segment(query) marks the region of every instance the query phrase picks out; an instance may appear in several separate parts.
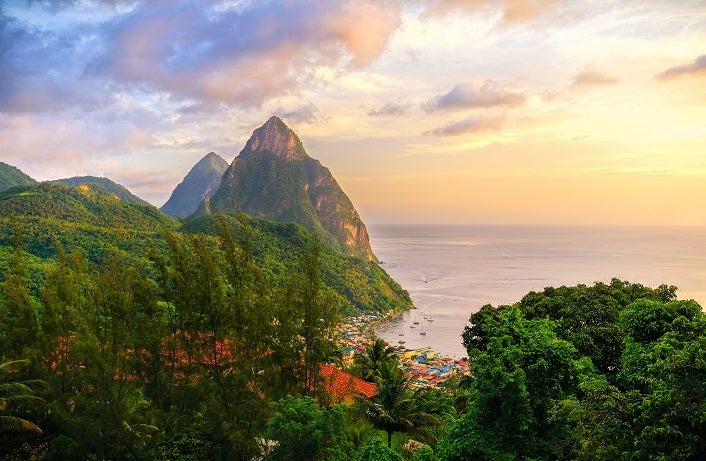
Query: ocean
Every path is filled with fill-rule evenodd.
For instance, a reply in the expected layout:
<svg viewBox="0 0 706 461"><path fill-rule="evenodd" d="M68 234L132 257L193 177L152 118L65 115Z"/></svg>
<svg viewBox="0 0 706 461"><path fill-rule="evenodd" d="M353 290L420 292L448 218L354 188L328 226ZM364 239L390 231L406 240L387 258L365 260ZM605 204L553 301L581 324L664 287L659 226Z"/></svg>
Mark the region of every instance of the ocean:
<svg viewBox="0 0 706 461"><path fill-rule="evenodd" d="M467 356L460 337L470 315L486 304L496 305L514 303L529 291L541 291L544 287L582 284L591 285L597 281L609 282L613 277L653 287L663 284L678 286L678 299L693 299L706 307L706 227L619 227L430 225L426 226L398 225L374 225L368 227L371 245L383 268L411 294L416 308L403 313L396 319L381 325L377 331L378 336L396 345L403 339L406 348L430 347L439 353L458 358Z"/></svg>

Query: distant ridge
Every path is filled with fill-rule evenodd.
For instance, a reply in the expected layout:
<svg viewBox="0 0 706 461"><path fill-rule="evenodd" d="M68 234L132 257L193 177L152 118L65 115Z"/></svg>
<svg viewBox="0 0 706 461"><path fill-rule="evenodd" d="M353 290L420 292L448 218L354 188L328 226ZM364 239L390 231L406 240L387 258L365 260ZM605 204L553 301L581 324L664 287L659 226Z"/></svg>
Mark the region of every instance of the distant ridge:
<svg viewBox="0 0 706 461"><path fill-rule="evenodd" d="M221 179L229 164L221 157L214 152L210 152L192 167L181 183L176 186L169 199L160 209L164 213L170 216L175 217L185 218L196 212L200 204L206 196L209 196L215 193L221 184Z"/></svg>
<svg viewBox="0 0 706 461"><path fill-rule="evenodd" d="M0 161L0 192L16 186L23 186L35 184L38 182L17 168Z"/></svg>
<svg viewBox="0 0 706 461"><path fill-rule="evenodd" d="M307 154L298 136L279 117L272 117L263 125L255 130L240 153L233 161L223 176L220 188L210 199L204 200L195 216L218 212L244 212L253 216L280 222L294 222L301 225L344 253L377 262L370 246L368 234L365 226L350 200L340 187L328 169Z"/></svg>
<svg viewBox="0 0 706 461"><path fill-rule="evenodd" d="M123 186L105 177L85 176L76 177L66 178L50 181L52 183L62 184L73 187L83 185L96 185L101 187L107 192L129 203L146 206L153 206L139 197L133 194Z"/></svg>

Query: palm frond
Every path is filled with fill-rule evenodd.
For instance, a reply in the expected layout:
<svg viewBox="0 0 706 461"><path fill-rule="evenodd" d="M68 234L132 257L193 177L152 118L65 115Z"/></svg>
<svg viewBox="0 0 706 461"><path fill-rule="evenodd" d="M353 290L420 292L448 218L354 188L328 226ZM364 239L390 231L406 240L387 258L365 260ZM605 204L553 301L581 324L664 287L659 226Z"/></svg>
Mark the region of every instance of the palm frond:
<svg viewBox="0 0 706 461"><path fill-rule="evenodd" d="M35 424L27 420L21 418L9 416L0 416L0 433L5 432L36 432L40 434L44 432Z"/></svg>

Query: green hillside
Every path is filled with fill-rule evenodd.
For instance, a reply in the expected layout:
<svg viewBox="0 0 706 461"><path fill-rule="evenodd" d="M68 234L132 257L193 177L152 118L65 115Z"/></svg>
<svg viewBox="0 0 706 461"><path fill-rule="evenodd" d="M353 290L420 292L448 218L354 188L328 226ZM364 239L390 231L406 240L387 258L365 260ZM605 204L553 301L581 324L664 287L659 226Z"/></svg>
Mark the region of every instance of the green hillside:
<svg viewBox="0 0 706 461"><path fill-rule="evenodd" d="M239 235L248 231L252 240L254 257L269 285L283 285L285 278L310 246L315 242L315 237L300 225L293 223L279 223L246 215L217 214L201 217L184 224L183 231L190 233L204 233L216 236L218 220L226 220L232 233ZM321 273L324 283L345 299L342 313L346 315L358 315L362 312L375 313L397 310L411 306L410 295L376 263L344 255L334 247L322 243L320 255L321 259Z"/></svg>
<svg viewBox="0 0 706 461"><path fill-rule="evenodd" d="M55 180L50 182L71 186L88 185L94 185L101 186L107 192L118 197L119 198L130 203L145 206L152 206L148 202L133 194L123 186L105 177L85 176L74 177Z"/></svg>
<svg viewBox="0 0 706 461"><path fill-rule="evenodd" d="M55 256L55 239L70 249L81 248L88 257L106 252L106 248L114 246L133 252L144 246L148 240L165 228L174 228L177 224L151 205L137 205L121 200L98 185L85 185L72 187L60 184L42 183L31 186L14 188L0 193L0 245L8 244L14 227L21 226L25 235L26 249L29 253L45 258Z"/></svg>
<svg viewBox="0 0 706 461"><path fill-rule="evenodd" d="M281 285L304 252L315 240L312 234L299 225L291 223L277 223L244 215L237 216L220 214L204 216L186 224L179 228L175 222L154 207L131 204L116 197L97 185L66 186L60 184L43 183L0 193L0 245L10 245L15 227L20 227L24 235L24 249L32 255L42 258L56 257L56 241L68 251L80 249L91 262L99 262L115 248L137 259L145 258L148 247L166 248L163 231L169 230L192 234L203 233L216 236L217 232L216 222L221 219L228 223L233 233L252 233L253 255L270 285ZM324 282L344 300L341 305L343 313L355 315L361 312L383 312L411 306L410 296L375 263L344 255L337 248L321 242L321 271Z"/></svg>
<svg viewBox="0 0 706 461"><path fill-rule="evenodd" d="M13 187L29 185L36 183L36 181L15 167L2 162L0 162L0 192Z"/></svg>

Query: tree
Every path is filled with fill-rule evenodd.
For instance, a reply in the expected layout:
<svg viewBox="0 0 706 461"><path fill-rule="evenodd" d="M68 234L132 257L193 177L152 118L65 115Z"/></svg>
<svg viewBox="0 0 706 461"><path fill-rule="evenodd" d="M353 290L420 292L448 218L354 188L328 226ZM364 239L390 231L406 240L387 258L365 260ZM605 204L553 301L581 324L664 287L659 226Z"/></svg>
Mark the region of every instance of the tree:
<svg viewBox="0 0 706 461"><path fill-rule="evenodd" d="M71 399L70 409L59 415L73 426L72 436L83 446L86 453L94 453L104 459L129 458L138 458L151 441L157 430L149 410L149 401L145 398L142 384L137 378L136 371L144 357L141 342L138 336L141 310L150 308L142 304L151 300L139 295L144 289L144 274L135 269L118 250L113 249L106 260L91 277L86 304L78 314L81 321L75 334L70 353L73 359L79 363L78 388L75 394L67 397Z"/></svg>
<svg viewBox="0 0 706 461"><path fill-rule="evenodd" d="M598 281L593 286L579 285L572 287L546 288L540 293L531 292L522 298L519 306L526 319L540 319L547 318L556 322L555 332L559 338L571 342L580 354L589 357L598 370L605 373L612 382L620 368L620 358L623 348L623 332L619 321L620 313L631 303L639 299L648 299L665 302L676 298L676 287L664 285L654 289L614 278L608 285Z"/></svg>
<svg viewBox="0 0 706 461"><path fill-rule="evenodd" d="M27 363L27 360L18 360L14 361L10 361L0 364L0 433L24 431L42 433L42 430L34 423L21 417L12 414L14 407L19 404L32 404L43 403L42 399L36 396L36 391L40 388L45 386L44 382L37 380L15 381L8 378L8 374L14 369L19 366Z"/></svg>
<svg viewBox="0 0 706 461"><path fill-rule="evenodd" d="M389 346L382 338L376 338L373 342L366 345L361 353L356 353L354 360L354 367L358 373L359 377L370 382L374 382L375 378L379 371L381 365L386 362L396 360L396 353L393 347Z"/></svg>
<svg viewBox="0 0 706 461"><path fill-rule="evenodd" d="M579 367L576 362L576 350L571 344L556 337L552 322L545 320L527 320L516 306L502 310L492 324L486 324L487 344L484 350L476 353L471 365L471 395L466 414L451 426L442 450L442 460L485 459L515 459L521 456L542 459L563 456L560 442L566 439L568 429L564 421L550 421L551 411L559 398L577 393Z"/></svg>
<svg viewBox="0 0 706 461"><path fill-rule="evenodd" d="M382 363L375 381L379 392L375 397L363 400L368 420L378 429L386 431L388 446L392 445L392 436L394 432L403 432L424 440L437 440L431 429L443 425L442 415L447 409L442 406L442 402L432 397L430 388L425 387L413 388L409 379L399 367L396 361L388 361Z"/></svg>
<svg viewBox="0 0 706 461"><path fill-rule="evenodd" d="M0 330L0 349L5 356L16 359L23 355L24 348L35 346L39 331L39 324L36 309L32 302L28 286L27 267L22 246L22 237L20 229L16 227L13 239L14 250L9 261L9 272L0 286L0 292L2 296L0 306L0 320L2 324L2 330Z"/></svg>
<svg viewBox="0 0 706 461"><path fill-rule="evenodd" d="M307 396L300 398L288 396L275 404L275 413L267 422L267 438L277 443L266 455L267 460L281 460L310 461L327 458L340 458L342 449L345 443L345 413L342 407L338 406L331 409L322 409L312 398Z"/></svg>
<svg viewBox="0 0 706 461"><path fill-rule="evenodd" d="M320 255L321 243L316 239L307 247L303 256L299 259L297 267L292 268L289 279L277 298L275 312L275 358L282 371L278 378L286 391L316 396L320 384L319 373L322 363L334 357L338 350L335 339L335 327L340 316L340 296L322 281L320 271Z"/></svg>
<svg viewBox="0 0 706 461"><path fill-rule="evenodd" d="M403 461L404 459L402 456L387 446L377 437L371 437L361 452L356 461Z"/></svg>
<svg viewBox="0 0 706 461"><path fill-rule="evenodd" d="M625 394L633 424L632 445L628 455L632 459L706 459L706 352L706 316L696 301L666 301L640 300L630 305L621 315L621 323L625 329L625 348L622 358L621 383L625 390Z"/></svg>
<svg viewBox="0 0 706 461"><path fill-rule="evenodd" d="M62 246L56 241L57 253L57 262L53 270L49 273L40 293L44 308L42 323L41 347L45 363L51 371L51 389L64 397L76 392L76 382L81 364L72 357L70 352L82 319L82 313L86 304L86 294L88 282L86 262L81 252L77 250L69 254L65 252Z"/></svg>

